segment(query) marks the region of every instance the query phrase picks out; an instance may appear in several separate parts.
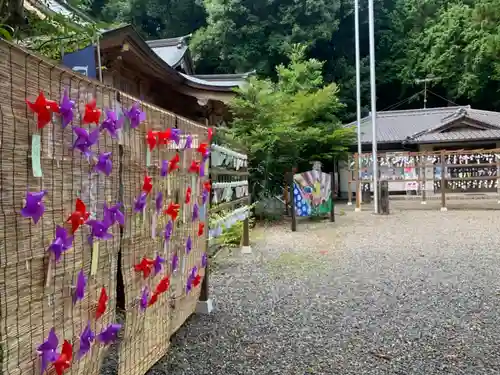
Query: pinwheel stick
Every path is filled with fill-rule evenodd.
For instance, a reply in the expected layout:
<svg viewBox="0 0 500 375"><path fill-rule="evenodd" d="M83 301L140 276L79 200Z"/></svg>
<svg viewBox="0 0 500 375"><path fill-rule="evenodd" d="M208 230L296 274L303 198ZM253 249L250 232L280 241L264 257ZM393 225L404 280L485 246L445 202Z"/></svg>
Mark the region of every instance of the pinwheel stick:
<svg viewBox="0 0 500 375"><path fill-rule="evenodd" d="M46 288L50 287L53 276L53 272L54 264L55 261L54 256L52 252L49 252L49 257L46 275L46 282L45 284Z"/></svg>
<svg viewBox="0 0 500 375"><path fill-rule="evenodd" d="M157 214L155 211L152 216L152 224L151 233L153 240L156 236L156 232L157 220Z"/></svg>

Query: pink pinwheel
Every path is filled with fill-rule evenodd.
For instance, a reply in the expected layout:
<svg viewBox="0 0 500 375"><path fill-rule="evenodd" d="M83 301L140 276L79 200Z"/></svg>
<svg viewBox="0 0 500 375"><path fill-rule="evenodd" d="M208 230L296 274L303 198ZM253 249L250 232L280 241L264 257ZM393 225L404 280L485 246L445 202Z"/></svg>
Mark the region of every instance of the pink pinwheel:
<svg viewBox="0 0 500 375"><path fill-rule="evenodd" d="M190 133L189 135L187 135L185 144L184 149L190 149L192 146L192 137Z"/></svg>
<svg viewBox="0 0 500 375"><path fill-rule="evenodd" d="M68 90L66 88L60 103L60 112L62 128L64 129L67 125L73 121L74 116L74 112L75 102L70 99L68 94Z"/></svg>
<svg viewBox="0 0 500 375"><path fill-rule="evenodd" d="M143 311L148 307L149 293L149 288L146 286L145 286L142 291L141 295L140 304L140 310Z"/></svg>
<svg viewBox="0 0 500 375"><path fill-rule="evenodd" d="M156 197L155 199L156 211L158 214L161 210L163 206L163 194L162 192L158 192Z"/></svg>
<svg viewBox="0 0 500 375"><path fill-rule="evenodd" d="M86 129L75 127L72 129L77 136L77 138L73 146L74 149L77 149L85 155L85 156L90 157L92 154L90 148L97 143L99 136L99 129L97 128L89 134Z"/></svg>
<svg viewBox="0 0 500 375"><path fill-rule="evenodd" d="M117 339L118 332L119 332L122 326L119 324L114 323L116 324L111 324L100 332L97 337L98 341L106 345L111 343Z"/></svg>
<svg viewBox="0 0 500 375"><path fill-rule="evenodd" d="M199 209L198 204L195 203L193 206L192 219L193 222L199 218Z"/></svg>
<svg viewBox="0 0 500 375"><path fill-rule="evenodd" d="M111 152L104 152L99 155L98 160L94 167L94 171L96 172L100 172L108 176L111 174L112 168Z"/></svg>
<svg viewBox="0 0 500 375"><path fill-rule="evenodd" d="M146 114L140 110L139 102L135 102L128 111L124 111L125 115L126 115L130 122L130 127L133 128L137 128L140 124L141 122L145 121L146 117Z"/></svg>
<svg viewBox="0 0 500 375"><path fill-rule="evenodd" d="M106 114L107 118L103 121L100 127L101 131L102 130L106 129L110 135L113 139L116 139L118 135L118 131L122 128L123 124L124 118L123 116L119 118L118 118L116 113L112 110L106 109Z"/></svg>
<svg viewBox="0 0 500 375"><path fill-rule="evenodd" d="M66 229L60 226L56 226L56 235L48 250L54 254L55 261L58 262L62 254L62 253L66 251L72 247L73 240L73 236L68 236L68 233Z"/></svg>
<svg viewBox="0 0 500 375"><path fill-rule="evenodd" d="M88 220L85 224L91 227L91 239L94 237L99 239L106 240L107 240L112 238L112 234L108 233L109 227L111 226L111 222L105 218L103 221L93 220Z"/></svg>
<svg viewBox="0 0 500 375"><path fill-rule="evenodd" d="M153 264L154 268L154 274L156 275L161 272L162 268L163 268L163 264L165 261L166 260L159 255L157 255L155 259Z"/></svg>
<svg viewBox="0 0 500 375"><path fill-rule="evenodd" d="M56 352L58 345L58 338L55 332L54 328L52 328L49 333L47 340L42 343L37 349L38 352L41 357L41 374L45 371L49 364L54 362L60 354Z"/></svg>
<svg viewBox="0 0 500 375"><path fill-rule="evenodd" d="M26 202L24 207L21 211L21 215L26 218L32 218L34 223L37 224L40 219L43 215L45 211L45 206L43 202L44 196L48 193L47 190L42 190L42 191L34 193L27 192L26 197Z"/></svg>
<svg viewBox="0 0 500 375"><path fill-rule="evenodd" d="M78 353L78 359L82 358L90 351L91 345L95 338L95 334L92 331L90 326L90 322L89 321L86 327L83 331L80 336L80 345Z"/></svg>
<svg viewBox="0 0 500 375"><path fill-rule="evenodd" d="M109 208L108 208L106 204L104 206L104 218L113 225L116 222L120 224L122 227L125 223L125 219L124 215L120 210L120 209L122 205L119 203Z"/></svg>
<svg viewBox="0 0 500 375"><path fill-rule="evenodd" d="M170 240L173 230L173 224L172 220L169 220L165 227L165 240L168 241Z"/></svg>
<svg viewBox="0 0 500 375"><path fill-rule="evenodd" d="M192 248L192 241L190 235L189 235L186 242L186 253L189 254Z"/></svg>
<svg viewBox="0 0 500 375"><path fill-rule="evenodd" d="M169 160L162 160L162 164L160 172L161 177L166 177L168 173Z"/></svg>
<svg viewBox="0 0 500 375"><path fill-rule="evenodd" d="M75 290L75 292L73 296L73 301L74 305L77 301L83 300L87 283L87 278L85 275L83 270L81 270L78 275Z"/></svg>
<svg viewBox="0 0 500 375"><path fill-rule="evenodd" d="M134 205L134 211L137 212L142 212L144 209L146 205L147 199L147 193L143 192L137 197L137 198Z"/></svg>

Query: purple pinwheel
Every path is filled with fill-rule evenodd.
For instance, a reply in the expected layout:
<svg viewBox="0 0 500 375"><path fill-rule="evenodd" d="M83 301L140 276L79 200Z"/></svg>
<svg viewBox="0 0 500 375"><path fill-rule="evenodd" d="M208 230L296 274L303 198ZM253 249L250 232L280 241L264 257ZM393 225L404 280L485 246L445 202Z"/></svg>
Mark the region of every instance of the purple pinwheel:
<svg viewBox="0 0 500 375"><path fill-rule="evenodd" d="M186 288L186 292L189 293L191 291L192 287L192 286L194 279L191 274L190 274L188 278L187 277Z"/></svg>
<svg viewBox="0 0 500 375"><path fill-rule="evenodd" d="M58 262L62 254L62 253L66 251L72 247L73 240L73 236L68 236L68 233L66 229L60 226L56 226L56 233L55 238L52 242L48 249L50 251L54 254L55 261Z"/></svg>
<svg viewBox="0 0 500 375"><path fill-rule="evenodd" d="M206 204L208 199L209 193L207 190L203 190L202 195L202 204L204 205Z"/></svg>
<svg viewBox="0 0 500 375"><path fill-rule="evenodd" d="M58 345L58 338L55 332L54 328L52 328L49 333L47 340L42 343L37 349L38 352L41 357L41 373L43 374L49 364L53 362L57 359L60 354L56 352Z"/></svg>
<svg viewBox="0 0 500 375"><path fill-rule="evenodd" d="M180 133L181 133L180 129L176 128L172 128L171 131L170 139L176 143L178 146L180 142Z"/></svg>
<svg viewBox="0 0 500 375"><path fill-rule="evenodd" d="M91 227L91 236L90 234L91 239L96 238L103 240L107 240L112 238L112 234L108 233L109 227L110 227L112 223L106 218L105 219L101 221L95 220L88 220L85 224Z"/></svg>
<svg viewBox="0 0 500 375"><path fill-rule="evenodd" d="M192 219L193 222L199 218L199 208L197 203L196 202L193 206Z"/></svg>
<svg viewBox="0 0 500 375"><path fill-rule="evenodd" d="M202 267L205 268L207 266L208 258L207 254L206 252L202 254L201 263Z"/></svg>
<svg viewBox="0 0 500 375"><path fill-rule="evenodd" d="M165 227L165 232L164 236L166 241L169 241L173 231L173 224L172 220L169 220Z"/></svg>
<svg viewBox="0 0 500 375"><path fill-rule="evenodd" d="M78 353L78 359L81 359L89 351L91 347L91 343L94 341L95 335L92 331L90 326L90 322L89 321L86 327L83 331L80 336L80 345Z"/></svg>
<svg viewBox="0 0 500 375"><path fill-rule="evenodd" d="M60 112L62 127L63 129L73 120L74 116L74 112L75 102L71 100L70 100L67 89L65 89L63 96L60 103Z"/></svg>
<svg viewBox="0 0 500 375"><path fill-rule="evenodd" d="M140 110L139 103L135 102L128 111L124 111L125 115L126 115L130 122L130 127L133 128L137 128L141 122L145 121L146 117L146 114Z"/></svg>
<svg viewBox="0 0 500 375"><path fill-rule="evenodd" d="M168 169L169 161L167 160L162 160L162 164L160 173L161 177L166 177L168 173Z"/></svg>
<svg viewBox="0 0 500 375"><path fill-rule="evenodd" d="M162 192L158 192L156 196L155 202L156 208L156 212L159 213L163 205L163 194Z"/></svg>
<svg viewBox="0 0 500 375"><path fill-rule="evenodd" d="M94 171L103 173L107 176L109 176L112 170L112 162L111 157L112 153L110 152L104 152L99 155L98 160L94 167Z"/></svg>
<svg viewBox="0 0 500 375"><path fill-rule="evenodd" d="M41 190L43 191L33 193L27 192L26 197L26 202L24 207L21 211L21 216L28 218L32 218L34 223L37 224L39 220L43 215L45 211L45 206L42 200L47 193L47 190Z"/></svg>
<svg viewBox="0 0 500 375"><path fill-rule="evenodd" d="M102 130L106 129L111 137L111 138L116 139L118 135L118 131L122 128L123 124L124 118L123 116L119 118L115 112L109 109L106 109L106 114L107 118L103 121L100 127L101 131Z"/></svg>
<svg viewBox="0 0 500 375"><path fill-rule="evenodd" d="M190 149L192 146L192 137L190 133L189 135L187 135L185 144L184 149Z"/></svg>
<svg viewBox="0 0 500 375"><path fill-rule="evenodd" d="M74 149L77 149L82 152L85 156L90 157L92 154L90 148L97 143L99 136L99 127L90 133L89 134L85 128L74 127L73 130L77 137L77 138L73 146Z"/></svg>
<svg viewBox="0 0 500 375"><path fill-rule="evenodd" d="M148 305L149 294L149 290L148 286L145 286L142 291L140 301L140 309L141 311L145 311Z"/></svg>
<svg viewBox="0 0 500 375"><path fill-rule="evenodd" d="M119 324L114 323L116 324L111 324L100 332L97 337L98 341L106 345L111 343L117 339L117 335L120 330L122 326Z"/></svg>
<svg viewBox="0 0 500 375"><path fill-rule="evenodd" d="M120 224L122 227L125 223L125 219L124 214L120 211L121 205L122 207L121 202L117 204L108 208L106 204L104 206L104 218L113 225L116 222Z"/></svg>
<svg viewBox="0 0 500 375"><path fill-rule="evenodd" d="M197 268L198 267L194 266L191 271L190 277L193 279L196 277L197 273Z"/></svg>
<svg viewBox="0 0 500 375"><path fill-rule="evenodd" d="M190 235L189 235L186 242L186 253L189 254L192 248L192 241Z"/></svg>
<svg viewBox="0 0 500 375"><path fill-rule="evenodd" d="M144 192L142 192L137 198L135 202L134 207L135 212L142 212L144 209L146 205L147 199L147 194Z"/></svg>
<svg viewBox="0 0 500 375"><path fill-rule="evenodd" d="M161 272L162 268L163 268L163 264L165 261L166 260L159 255L157 255L155 259L153 264L154 268L154 274L156 275Z"/></svg>
<svg viewBox="0 0 500 375"><path fill-rule="evenodd" d="M172 271L176 271L178 267L179 259L177 254L175 253L174 252L172 259L171 266L172 264Z"/></svg>
<svg viewBox="0 0 500 375"><path fill-rule="evenodd" d="M78 300L83 300L85 292L85 288L87 283L87 278L85 275L83 270L81 270L78 275L75 290L75 292L73 296L73 301L74 305Z"/></svg>

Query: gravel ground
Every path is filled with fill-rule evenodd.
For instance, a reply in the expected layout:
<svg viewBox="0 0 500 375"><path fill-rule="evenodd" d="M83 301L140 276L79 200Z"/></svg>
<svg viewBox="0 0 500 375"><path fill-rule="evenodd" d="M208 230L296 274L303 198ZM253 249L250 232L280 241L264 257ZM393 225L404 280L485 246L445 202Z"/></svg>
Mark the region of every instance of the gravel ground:
<svg viewBox="0 0 500 375"><path fill-rule="evenodd" d="M292 234L287 226L276 226L254 234L254 254L246 256L235 254L217 258L211 281L212 293L217 305L217 311L211 316L193 316L174 338L168 355L149 371L148 375L172 374L221 375L281 374L286 375L323 374L426 374L500 374L500 314L499 309L500 283L498 273L500 262L500 215L494 211L396 211L389 216L375 216L368 212L354 213L352 206L344 208L346 215L337 217L336 223L300 223L298 231Z"/></svg>

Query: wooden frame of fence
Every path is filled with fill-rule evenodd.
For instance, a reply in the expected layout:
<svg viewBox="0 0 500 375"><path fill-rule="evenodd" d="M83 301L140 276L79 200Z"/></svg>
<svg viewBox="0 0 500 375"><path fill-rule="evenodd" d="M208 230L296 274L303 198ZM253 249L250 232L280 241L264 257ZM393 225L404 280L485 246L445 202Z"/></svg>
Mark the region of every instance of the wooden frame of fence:
<svg viewBox="0 0 500 375"><path fill-rule="evenodd" d="M416 196L420 196L421 203L425 204L430 200L440 199L442 212L447 210L446 201L473 193L489 196L497 196L500 203L500 189L498 185L500 166L500 149L480 149L468 150L455 150L425 151L419 152L400 152L378 153L379 165L381 160L407 159L411 161L402 165L394 164L389 168L413 168L417 173L416 178L387 179L380 175L379 180L385 180L389 182L408 183L415 183L416 189L405 189L397 191L416 191ZM360 209L363 185L372 183L372 178L359 179L359 156L356 152L354 156L354 168L350 169L348 185L348 200L352 202L352 192L351 183L356 182L356 207ZM480 190L482 183L491 180L491 186L480 191L473 192L454 188L461 184L471 182L478 185ZM371 167L371 152L362 154L363 160L368 160ZM476 169L473 173L481 174L476 176L464 175L472 173L466 170ZM453 170L454 174L461 174L457 177L450 177L450 170ZM428 168L433 168L432 177L426 172ZM436 166L441 170L440 176L436 176ZM427 189L430 181L433 185L433 189ZM491 175L483 171L490 170ZM361 169L367 170L368 166ZM474 161L469 163L469 159ZM485 174L478 171L482 170ZM487 159L486 163L483 159ZM379 166L379 174L381 173Z"/></svg>

